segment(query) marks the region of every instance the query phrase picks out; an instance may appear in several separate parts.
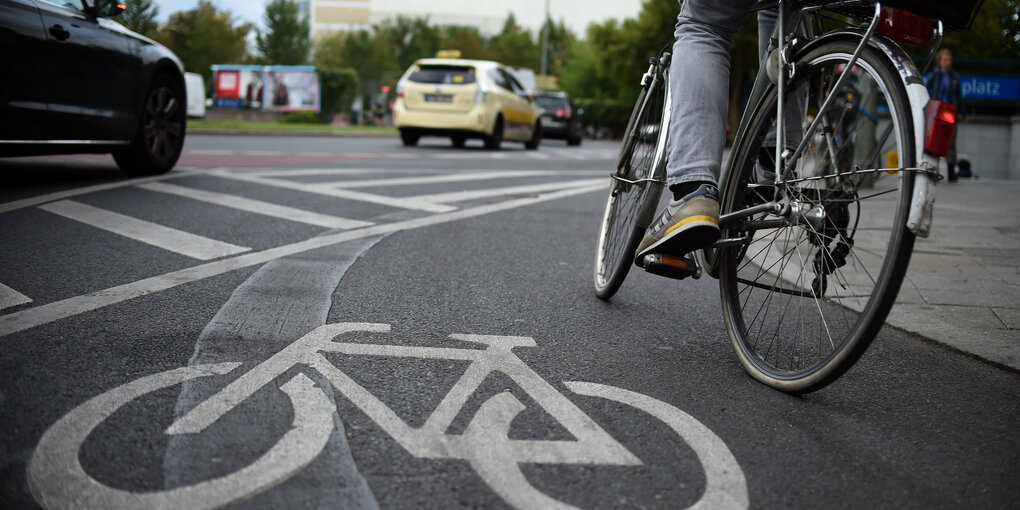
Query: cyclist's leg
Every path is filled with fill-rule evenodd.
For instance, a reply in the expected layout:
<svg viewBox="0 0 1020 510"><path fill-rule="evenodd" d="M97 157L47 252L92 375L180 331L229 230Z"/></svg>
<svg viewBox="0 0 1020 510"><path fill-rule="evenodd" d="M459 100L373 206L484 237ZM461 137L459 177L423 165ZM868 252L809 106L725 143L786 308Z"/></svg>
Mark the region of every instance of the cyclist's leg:
<svg viewBox="0 0 1020 510"><path fill-rule="evenodd" d="M696 181L717 182L726 135L725 126L728 104L730 61L729 52L735 34L756 0L734 0L723 2L700 0L686 0L678 19L670 71L670 86L673 93L669 154L667 169L667 185Z"/></svg>
<svg viewBox="0 0 1020 510"><path fill-rule="evenodd" d="M728 107L729 73L729 51L735 35L755 0L733 0L726 2L703 0L686 0L678 17L669 76L672 108L669 129L667 183L674 198L651 225L639 244L636 254L639 260L653 252L674 255L682 255L709 245L719 238L717 181L726 137L725 124Z"/></svg>

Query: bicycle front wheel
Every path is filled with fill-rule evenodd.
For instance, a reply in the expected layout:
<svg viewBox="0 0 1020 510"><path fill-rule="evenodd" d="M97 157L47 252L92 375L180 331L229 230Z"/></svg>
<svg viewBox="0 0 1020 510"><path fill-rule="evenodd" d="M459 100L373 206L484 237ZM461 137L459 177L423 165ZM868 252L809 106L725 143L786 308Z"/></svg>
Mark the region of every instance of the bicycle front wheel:
<svg viewBox="0 0 1020 510"><path fill-rule="evenodd" d="M664 172L664 156L656 160L657 146L666 99L664 77L660 77L641 92L626 129L616 169L610 182L609 193L600 227L594 271L595 294L599 297L607 300L616 293L633 264L635 251L645 230L653 215L663 186L661 179Z"/></svg>
<svg viewBox="0 0 1020 510"><path fill-rule="evenodd" d="M800 393L817 390L835 380L855 363L879 331L895 299L908 264L915 236L905 228L913 189L913 172L898 169L915 167L914 129L907 92L886 55L866 47L853 67L847 66L856 47L852 42L832 41L820 44L797 59L797 75L787 89L786 105L802 105L799 118L791 118L791 108L785 107L789 148L807 139L802 155L790 163L785 178L770 181L768 162L773 161L778 90L773 86L751 116L746 135L737 143L722 196L722 213L731 213L763 202L778 201L784 211L761 213L724 225L724 237L743 241L718 250L718 265L724 316L733 345L745 369L759 381L785 392ZM842 72L851 73L840 88L833 89ZM805 132L816 118L817 129Z"/></svg>

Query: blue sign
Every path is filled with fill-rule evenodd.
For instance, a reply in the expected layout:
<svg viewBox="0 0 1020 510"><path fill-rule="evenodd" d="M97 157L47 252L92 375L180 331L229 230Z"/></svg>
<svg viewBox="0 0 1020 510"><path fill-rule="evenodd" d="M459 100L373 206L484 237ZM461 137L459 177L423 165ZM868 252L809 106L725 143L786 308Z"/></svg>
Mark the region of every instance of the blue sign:
<svg viewBox="0 0 1020 510"><path fill-rule="evenodd" d="M1011 100L1013 101L1020 100L1020 78L1008 77L986 76L961 76L961 86L963 98L970 99Z"/></svg>

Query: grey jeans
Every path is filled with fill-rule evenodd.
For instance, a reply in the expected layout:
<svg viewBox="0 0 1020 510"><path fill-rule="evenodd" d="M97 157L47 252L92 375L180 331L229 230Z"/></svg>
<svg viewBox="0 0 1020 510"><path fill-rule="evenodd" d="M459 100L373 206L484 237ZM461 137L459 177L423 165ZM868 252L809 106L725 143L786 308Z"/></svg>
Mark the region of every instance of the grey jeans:
<svg viewBox="0 0 1020 510"><path fill-rule="evenodd" d="M726 139L730 62L729 54L733 37L757 0L685 0L676 27L669 78L672 102L667 170L667 185L695 181L717 182ZM759 15L759 49L763 53L775 24L777 14L773 11L762 11Z"/></svg>

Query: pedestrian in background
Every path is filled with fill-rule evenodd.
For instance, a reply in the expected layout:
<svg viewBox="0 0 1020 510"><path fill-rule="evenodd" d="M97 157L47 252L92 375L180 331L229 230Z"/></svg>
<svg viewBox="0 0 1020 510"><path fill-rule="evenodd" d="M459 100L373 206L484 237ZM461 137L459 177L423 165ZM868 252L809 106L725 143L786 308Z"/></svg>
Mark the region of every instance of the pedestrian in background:
<svg viewBox="0 0 1020 510"><path fill-rule="evenodd" d="M966 120L961 89L961 78L952 68L952 54L949 49L943 48L936 53L936 60L937 66L933 72L925 76L924 80L931 99L939 100L952 104L956 107L956 123L946 158L948 169L948 182L957 182L956 166L957 162L956 141L960 126L960 121Z"/></svg>

